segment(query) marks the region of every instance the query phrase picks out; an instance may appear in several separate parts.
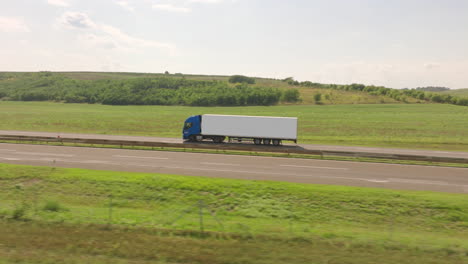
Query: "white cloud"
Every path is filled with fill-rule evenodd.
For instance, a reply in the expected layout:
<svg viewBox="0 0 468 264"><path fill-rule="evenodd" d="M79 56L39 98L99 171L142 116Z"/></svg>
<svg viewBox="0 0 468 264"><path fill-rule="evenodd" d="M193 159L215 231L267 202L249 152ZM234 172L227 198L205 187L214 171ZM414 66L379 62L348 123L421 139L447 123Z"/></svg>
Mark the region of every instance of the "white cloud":
<svg viewBox="0 0 468 264"><path fill-rule="evenodd" d="M223 0L189 0L189 2L196 3L201 3L210 4L223 2Z"/></svg>
<svg viewBox="0 0 468 264"><path fill-rule="evenodd" d="M66 7L70 5L70 3L66 0L47 0L48 4L58 6Z"/></svg>
<svg viewBox="0 0 468 264"><path fill-rule="evenodd" d="M124 52L142 52L144 48L153 48L165 50L171 55L175 55L177 52L175 46L165 43L134 37L127 34L115 27L101 23L97 23L90 19L86 13L72 12L65 12L58 20L59 26L66 29L78 30L82 33L77 36L78 41L86 47L100 48L106 50L116 50Z"/></svg>
<svg viewBox="0 0 468 264"><path fill-rule="evenodd" d="M153 4L152 8L155 9L172 12L184 13L188 13L191 12L191 9L186 7L177 6L170 4Z"/></svg>
<svg viewBox="0 0 468 264"><path fill-rule="evenodd" d="M430 62L432 63L425 63L424 66L425 69L430 70L435 68L439 68L441 65L438 63Z"/></svg>
<svg viewBox="0 0 468 264"><path fill-rule="evenodd" d="M0 17L0 32L4 32L11 33L15 32L15 33L19 32L20 33L30 32L30 30L23 19L22 18L14 17Z"/></svg>
<svg viewBox="0 0 468 264"><path fill-rule="evenodd" d="M225 2L227 0L160 0L156 3L152 5L153 9L154 9L171 12L184 13L188 13L192 11L191 7L195 4L216 4ZM229 1L235 2L238 0L231 0Z"/></svg>
<svg viewBox="0 0 468 264"><path fill-rule="evenodd" d="M128 11L133 12L135 11L134 7L131 6L128 1L122 0L118 1L115 3Z"/></svg>
<svg viewBox="0 0 468 264"><path fill-rule="evenodd" d="M60 24L61 25L67 28L90 29L96 28L97 26L89 17L88 15L84 13L74 12L65 12L58 20Z"/></svg>

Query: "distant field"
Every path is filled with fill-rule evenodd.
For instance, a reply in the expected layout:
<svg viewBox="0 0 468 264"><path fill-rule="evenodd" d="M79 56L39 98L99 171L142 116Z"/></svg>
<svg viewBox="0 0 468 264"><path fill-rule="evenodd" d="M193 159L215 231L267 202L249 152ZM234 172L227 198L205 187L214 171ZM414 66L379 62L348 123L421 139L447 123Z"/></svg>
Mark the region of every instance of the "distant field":
<svg viewBox="0 0 468 264"><path fill-rule="evenodd" d="M182 124L188 116L199 114L226 114L280 116L291 116L299 118L299 143L366 146L374 146L431 149L454 150L468 151L468 107L437 104L399 104L300 106L242 107L192 107L170 106L113 106L78 104L67 104L43 102L0 102L0 130L11 130L64 132L171 137L181 137Z"/></svg>
<svg viewBox="0 0 468 264"><path fill-rule="evenodd" d="M312 185L181 176L24 166L0 164L0 227L0 263L18 262L23 263L199 263L207 264L228 263L292 263L375 263L376 258L381 263L466 263L468 251L467 231L468 213L468 196L461 194L452 194L319 185ZM207 237L200 237L200 204L202 204L203 227Z"/></svg>
<svg viewBox="0 0 468 264"><path fill-rule="evenodd" d="M463 97L468 98L468 88L464 89L458 89L446 91L440 92L440 93L444 94L448 94L460 97Z"/></svg>

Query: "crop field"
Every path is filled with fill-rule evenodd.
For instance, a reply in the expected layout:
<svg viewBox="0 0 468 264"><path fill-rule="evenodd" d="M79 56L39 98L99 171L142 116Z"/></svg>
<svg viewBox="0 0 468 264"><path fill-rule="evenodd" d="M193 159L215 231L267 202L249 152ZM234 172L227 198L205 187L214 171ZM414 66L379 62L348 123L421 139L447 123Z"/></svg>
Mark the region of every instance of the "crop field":
<svg viewBox="0 0 468 264"><path fill-rule="evenodd" d="M468 256L468 197L462 194L452 194L319 185L310 185L273 182L249 181L168 175L68 169L0 164L0 262L43 263L60 262L75 263L279 263L375 263L376 258L381 263L464 263Z"/></svg>
<svg viewBox="0 0 468 264"><path fill-rule="evenodd" d="M321 144L431 149L468 151L468 107L438 104L390 104L368 105L302 105L255 107L194 107L172 106L113 106L82 104L68 104L44 102L0 102L0 130L16 130L62 132L169 137L181 137L182 124L188 116L199 114L228 114L270 116L291 116L299 118L298 138L300 144Z"/></svg>

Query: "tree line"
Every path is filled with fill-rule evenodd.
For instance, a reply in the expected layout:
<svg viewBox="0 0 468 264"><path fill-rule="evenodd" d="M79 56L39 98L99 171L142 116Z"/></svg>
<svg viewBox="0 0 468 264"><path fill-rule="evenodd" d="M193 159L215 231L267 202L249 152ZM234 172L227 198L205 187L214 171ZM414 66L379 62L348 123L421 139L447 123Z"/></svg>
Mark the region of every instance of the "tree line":
<svg viewBox="0 0 468 264"><path fill-rule="evenodd" d="M428 92L424 89L395 89L379 86L359 84L342 85L334 84L321 84L308 81L301 82L294 80L291 76L282 80L293 86L312 87L349 91L359 91L366 92L372 95L380 95L387 96L396 100L396 101L407 102L408 97L412 97L421 101L451 104L464 106L468 106L468 98L463 98L447 94L443 94L431 92Z"/></svg>
<svg viewBox="0 0 468 264"><path fill-rule="evenodd" d="M27 101L57 101L69 103L100 103L108 105L176 105L199 106L234 106L275 105L281 101L294 102L299 100L299 92L282 91L276 88L268 88L253 86L243 82L230 85L226 82L216 81L188 80L184 78L170 78L166 77L146 78L139 78L120 80L77 80L68 78L62 75L46 72L17 75L5 73L0 73L0 99L4 100Z"/></svg>

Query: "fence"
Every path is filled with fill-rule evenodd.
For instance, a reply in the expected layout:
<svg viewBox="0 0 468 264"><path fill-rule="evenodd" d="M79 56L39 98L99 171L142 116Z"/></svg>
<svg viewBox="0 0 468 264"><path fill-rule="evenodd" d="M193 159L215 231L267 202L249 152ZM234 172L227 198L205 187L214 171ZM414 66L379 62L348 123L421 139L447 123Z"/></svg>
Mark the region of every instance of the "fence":
<svg viewBox="0 0 468 264"><path fill-rule="evenodd" d="M307 237L317 235L327 238L331 233L321 231L320 222L310 222L306 219L299 220L291 210L288 217L272 218L268 220L244 215L237 216L224 210L217 210L205 201L201 199L193 203L180 206L173 205L166 207L159 205L163 204L156 200L132 199L112 195L94 196L87 195L47 193L33 186L12 185L8 186L0 186L0 221L3 219L11 221L34 221L46 223L71 224L84 225L88 224L97 225L108 228L132 227L141 228L147 228L164 232L182 233L199 236L212 235L227 237L235 237L252 238L265 235L278 235L284 237ZM390 215L391 223L388 227L387 239L392 240L394 235L394 224L397 219L395 215ZM253 210L259 209L254 206Z"/></svg>

